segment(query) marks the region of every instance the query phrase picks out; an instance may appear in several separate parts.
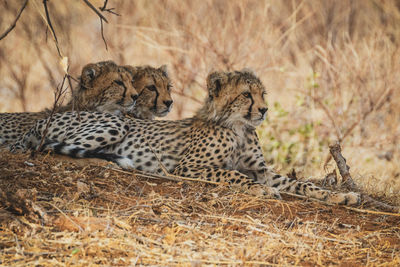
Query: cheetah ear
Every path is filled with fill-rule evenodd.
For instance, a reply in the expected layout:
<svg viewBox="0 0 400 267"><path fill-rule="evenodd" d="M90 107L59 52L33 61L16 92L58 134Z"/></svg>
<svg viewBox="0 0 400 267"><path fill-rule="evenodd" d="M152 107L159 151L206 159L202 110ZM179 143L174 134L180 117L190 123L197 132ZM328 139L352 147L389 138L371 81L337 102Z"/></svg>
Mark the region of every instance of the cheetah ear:
<svg viewBox="0 0 400 267"><path fill-rule="evenodd" d="M245 73L252 74L250 75L256 76L256 75L253 69L247 68L248 67L244 68L239 72Z"/></svg>
<svg viewBox="0 0 400 267"><path fill-rule="evenodd" d="M115 62L111 60L106 60L108 61L101 61L94 64L96 65L100 68L104 67L113 68L114 68L118 66Z"/></svg>
<svg viewBox="0 0 400 267"><path fill-rule="evenodd" d="M93 66L88 66L84 68L82 72L82 77L86 77L90 80L91 80L95 77L96 73L96 68Z"/></svg>
<svg viewBox="0 0 400 267"><path fill-rule="evenodd" d="M159 67L158 70L160 70L163 74L164 76L168 78L168 76L167 65L163 65Z"/></svg>
<svg viewBox="0 0 400 267"><path fill-rule="evenodd" d="M137 67L135 67L130 65L126 65L122 67L129 72L133 77L135 76L139 68Z"/></svg>
<svg viewBox="0 0 400 267"><path fill-rule="evenodd" d="M207 86L209 93L209 98L218 97L219 94L221 90L222 86L226 81L227 77L226 73L222 72L213 72L209 74L207 78Z"/></svg>
<svg viewBox="0 0 400 267"><path fill-rule="evenodd" d="M82 85L82 89L86 89L90 87L90 84L96 76L96 74L98 75L100 71L98 66L95 64L87 64L82 70L82 72L80 80Z"/></svg>

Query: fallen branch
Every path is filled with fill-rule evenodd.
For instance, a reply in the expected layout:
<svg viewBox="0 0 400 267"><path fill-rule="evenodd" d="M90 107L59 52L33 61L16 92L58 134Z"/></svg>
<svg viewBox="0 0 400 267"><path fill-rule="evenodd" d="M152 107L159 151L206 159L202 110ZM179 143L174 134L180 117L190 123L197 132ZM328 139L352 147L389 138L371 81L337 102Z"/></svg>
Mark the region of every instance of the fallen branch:
<svg viewBox="0 0 400 267"><path fill-rule="evenodd" d="M129 171L124 170L107 166L103 168L125 174L131 175L133 174L143 178L154 179L168 180L178 182L188 181L195 182L199 182L216 185L221 185L221 183L214 182L202 179L190 178L180 176L172 175L167 176L155 174L137 170ZM397 207L391 206L369 198L368 201L372 202L374 201L382 204L386 210L390 210L394 213L388 212L383 212L357 208L345 206L342 206L346 209L351 210L356 212L372 214L381 215L386 215L400 217L400 211ZM283 195L290 196L311 201L319 203L324 205L331 206L336 206L335 204L331 204L314 198L310 198L306 196L296 194L287 192L279 192Z"/></svg>
<svg viewBox="0 0 400 267"><path fill-rule="evenodd" d="M345 185L349 189L353 191L360 191L354 182L349 172L350 167L346 164L346 160L341 153L341 148L339 143L330 146L330 152L336 163L344 182L342 185ZM372 198L366 194L362 194L362 198L364 202L372 205L378 208L389 211L398 213L400 211L399 207L393 206L376 200ZM397 216L399 215L394 215Z"/></svg>
<svg viewBox="0 0 400 267"><path fill-rule="evenodd" d="M349 172L350 167L346 164L346 159L342 156L341 152L341 148L339 143L336 143L336 144L329 146L330 152L336 163L338 167L340 173L343 179L343 181L342 185L345 185L348 189L353 190L358 190L358 189L353 180Z"/></svg>
<svg viewBox="0 0 400 267"><path fill-rule="evenodd" d="M189 181L196 182L200 182L208 184L218 185L222 185L224 183L215 182L202 179L184 177L180 176L173 175L171 174L167 176L136 170L131 171L127 171L120 169L109 167L104 167L104 168L115 171L121 173L132 175L133 174L139 176L143 178L154 179L168 180L178 182Z"/></svg>
<svg viewBox="0 0 400 267"><path fill-rule="evenodd" d="M386 215L400 217L400 209L396 207L388 205L384 203L374 200L373 199L369 197L368 201L372 200L387 206L391 208L385 208L388 210L392 209L392 212L374 211L375 210L362 209L353 207L345 206L340 206L346 209L361 213L373 214L378 215ZM283 195L294 197L315 202L328 206L336 206L335 204L331 204L324 201L323 201L305 196L287 192L279 192Z"/></svg>
<svg viewBox="0 0 400 267"><path fill-rule="evenodd" d="M2 40L4 38L15 28L16 24L25 8L27 6L28 0L25 0L25 1L22 6L15 19L13 22L5 32L1 35L0 36L0 40Z"/></svg>

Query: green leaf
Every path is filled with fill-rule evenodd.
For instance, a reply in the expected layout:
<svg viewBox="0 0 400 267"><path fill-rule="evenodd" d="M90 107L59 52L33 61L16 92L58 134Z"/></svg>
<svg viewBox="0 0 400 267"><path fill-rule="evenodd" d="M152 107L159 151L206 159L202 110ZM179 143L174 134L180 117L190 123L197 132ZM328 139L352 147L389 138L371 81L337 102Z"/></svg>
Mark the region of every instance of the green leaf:
<svg viewBox="0 0 400 267"><path fill-rule="evenodd" d="M71 253L73 255L77 254L80 250L79 248L74 248Z"/></svg>

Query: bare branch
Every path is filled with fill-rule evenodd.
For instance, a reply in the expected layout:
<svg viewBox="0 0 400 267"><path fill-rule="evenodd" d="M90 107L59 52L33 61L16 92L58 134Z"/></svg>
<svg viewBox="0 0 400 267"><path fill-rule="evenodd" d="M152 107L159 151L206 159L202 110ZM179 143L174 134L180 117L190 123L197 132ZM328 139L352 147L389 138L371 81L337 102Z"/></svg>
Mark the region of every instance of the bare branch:
<svg viewBox="0 0 400 267"><path fill-rule="evenodd" d="M15 19L11 25L9 27L4 33L0 35L0 40L2 40L4 38L15 28L16 24L25 8L27 6L28 0L24 0L26 1L23 4L23 5L17 15Z"/></svg>
<svg viewBox="0 0 400 267"><path fill-rule="evenodd" d="M100 17L101 32L101 35L105 45L106 49L107 50L108 50L108 46L104 36L103 21Z"/></svg>
<svg viewBox="0 0 400 267"><path fill-rule="evenodd" d="M108 23L107 19L91 4L88 0L83 0L89 8L90 8L98 15L100 19L101 31L101 35L105 45L106 49L107 51L108 49L108 47L104 34L103 20L107 23ZM104 3L103 7L99 7L99 9L103 12L108 12L118 16L120 16L120 15L114 12L114 8L107 8L106 5L107 7L108 0L105 0Z"/></svg>
<svg viewBox="0 0 400 267"><path fill-rule="evenodd" d="M55 41L56 46L59 56L62 57L59 47L58 42L58 40L53 27L51 21L50 16L48 11L47 2L49 0L43 0L43 3L45 11L47 23L49 27L51 30L53 37Z"/></svg>
<svg viewBox="0 0 400 267"><path fill-rule="evenodd" d="M331 154L335 161L338 167L340 173L343 179L346 186L352 190L354 190L359 191L351 176L349 172L350 167L346 164L346 160L341 153L341 148L339 144L340 143L333 144L335 145L330 146L330 150ZM362 194L363 199L365 203L368 203L376 207L387 211L396 212L396 213L400 211L400 208L395 206L390 205L376 200L365 194Z"/></svg>
<svg viewBox="0 0 400 267"><path fill-rule="evenodd" d="M101 11L104 11L106 8L108 1L109 0L105 0L103 6L104 7L99 7Z"/></svg>
<svg viewBox="0 0 400 267"><path fill-rule="evenodd" d="M100 17L100 19L104 20L107 24L108 22L108 21L94 6L87 0L83 0L86 4L90 8ZM105 4L106 6L106 3Z"/></svg>
<svg viewBox="0 0 400 267"><path fill-rule="evenodd" d="M351 190L357 190L357 188L349 172L350 167L346 164L346 160L341 153L341 148L339 143L336 143L336 144L329 146L330 150L330 152L336 163L338 167L340 173L343 179L345 185Z"/></svg>
<svg viewBox="0 0 400 267"><path fill-rule="evenodd" d="M75 99L73 97L74 93L72 85L71 78L72 80L76 80L75 78L68 74L67 77L68 83L70 88L72 99L72 111L75 111Z"/></svg>
<svg viewBox="0 0 400 267"><path fill-rule="evenodd" d="M105 45L107 51L108 49L108 47L104 34L103 19L107 24L108 22L108 20L103 16L99 10L94 7L88 0L83 0L90 9L91 9L99 16L101 29L101 35ZM107 8L107 6L108 0L105 0L103 6L98 8L103 12L108 12L115 15L120 16L119 14L113 11L115 9L113 8Z"/></svg>
<svg viewBox="0 0 400 267"><path fill-rule="evenodd" d="M68 74L65 74L62 81L60 86L57 87L55 92L54 93L54 102L53 107L51 110L50 114L47 119L48 120L39 146L38 145L37 151L39 151L41 150L43 145L48 131L48 127L50 126L50 123L54 114L55 114L58 108L59 104L61 98L67 90L68 88L63 89L65 82L68 76Z"/></svg>
<svg viewBox="0 0 400 267"><path fill-rule="evenodd" d="M108 0L105 0L104 3L103 7L99 7L99 9L103 12L108 12L117 16L121 16L119 14L113 11L116 8L108 8L107 10L107 6ZM106 40L105 40L103 24L103 20L100 16L101 32L102 38L106 47L106 50L108 50L108 46Z"/></svg>
<svg viewBox="0 0 400 267"><path fill-rule="evenodd" d="M115 10L115 8L107 8L107 6L108 0L105 0L104 3L103 7L99 7L99 8L102 12L106 11L104 12L108 12L117 16L119 16L121 15L112 10Z"/></svg>
<svg viewBox="0 0 400 267"><path fill-rule="evenodd" d="M372 103L370 109L363 114L361 119L356 120L344 133L337 141L341 143L346 137L350 135L353 130L364 120L371 114L375 111L379 110L383 105L385 102L390 101L390 97L393 92L393 88L388 88L380 97L375 103ZM324 167L325 169L332 158L332 154L329 154L326 159L324 163ZM327 112L328 116L329 118L329 112L328 114Z"/></svg>

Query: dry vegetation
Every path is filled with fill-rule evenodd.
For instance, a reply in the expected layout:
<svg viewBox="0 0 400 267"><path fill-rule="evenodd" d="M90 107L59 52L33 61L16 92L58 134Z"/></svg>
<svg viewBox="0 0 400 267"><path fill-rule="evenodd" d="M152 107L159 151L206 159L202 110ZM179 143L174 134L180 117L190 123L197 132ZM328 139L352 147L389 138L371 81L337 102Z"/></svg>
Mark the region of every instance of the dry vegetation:
<svg viewBox="0 0 400 267"><path fill-rule="evenodd" d="M400 265L400 241L399 216L388 216L383 213L367 213L285 197L283 201L253 197L243 192L229 190L224 186L215 187L197 182L174 182L163 179L148 179L137 174L127 173L106 165L70 162L49 156L39 155L33 159L28 156L6 154L7 159L0 160L1 175L0 188L9 192L7 210L0 210L0 218L2 225L0 239L0 264L11 266L39 265L46 266L75 265L178 265L224 264L230 265L247 264L326 266L339 264L343 266L376 265ZM0 191L0 200L6 198Z"/></svg>
<svg viewBox="0 0 400 267"><path fill-rule="evenodd" d="M120 16L103 12L109 23L103 23L108 50L103 42L99 17L81 1L47 1L49 12L58 40L61 54L69 60L69 73L76 77L85 63L111 59L121 64L168 64L174 83L174 108L168 119L191 116L205 95L205 77L210 70L252 68L257 72L268 89L269 118L258 131L268 163L284 173L294 168L300 177L320 178L336 167L329 157L329 144L339 139L357 185L375 196L400 204L400 90L400 50L400 5L395 1L362 0L354 1L221 1L114 1L108 3ZM233 192L196 183L179 183L148 180L90 165L84 168L48 157L31 160L26 156L1 155L1 189L5 191L38 190L29 199L44 209L49 217L46 223L34 217L14 217L14 226L5 220L0 242L0 264L10 265L34 263L53 265L65 263L164 264L236 263L245 261L299 265L355 264L361 262L365 265L399 264L399 217L359 213L341 208L323 206L293 199L280 201L253 198L240 192ZM46 30L42 1L31 0L12 32L0 42L0 112L23 111L37 111L53 105L54 90L62 80L64 72L50 31ZM10 25L23 2L0 0L0 34ZM94 7L102 7L103 1L93 1ZM35 162L33 167L27 166L24 161Z"/></svg>

